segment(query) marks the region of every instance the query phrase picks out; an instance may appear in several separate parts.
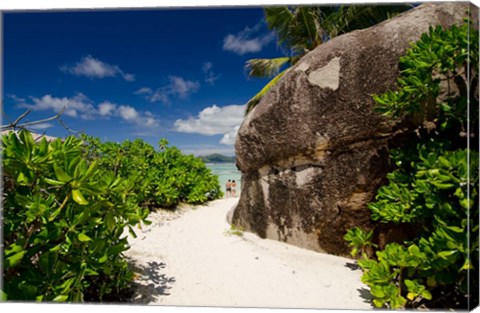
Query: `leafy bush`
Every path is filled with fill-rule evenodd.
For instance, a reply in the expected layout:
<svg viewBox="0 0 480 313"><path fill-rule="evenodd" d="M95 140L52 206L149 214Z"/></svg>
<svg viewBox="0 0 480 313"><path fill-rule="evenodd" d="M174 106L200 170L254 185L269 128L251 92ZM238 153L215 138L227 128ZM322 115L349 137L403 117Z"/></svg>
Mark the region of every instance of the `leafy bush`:
<svg viewBox="0 0 480 313"><path fill-rule="evenodd" d="M70 136L63 142L59 139L49 143L44 139L36 143L29 132L21 131L18 136L13 132L2 137L3 145L4 195L3 210L4 261L4 291L9 300L66 301L84 301L86 294L96 294L101 300L104 295L125 288L132 277L122 252L128 249L127 238L122 236L125 228L146 220L149 211L142 209L127 196L131 191L127 183L110 172L101 169L96 162L85 161L85 151L82 141Z"/></svg>
<svg viewBox="0 0 480 313"><path fill-rule="evenodd" d="M373 220L398 223L408 222L421 225L416 238L402 246L395 243L387 245L384 251L377 252L378 261L360 259L359 263L365 271L363 281L372 288L372 295L376 298L375 304L380 307L387 303L391 308L403 307L406 302L401 292L403 287L409 301L431 300L431 295L427 289L449 286L462 294L468 294L468 271L473 269L474 264L478 264L478 225L475 220L478 215L477 189L478 183L478 168L468 167L467 158L468 150L445 151L440 155L437 151L421 146L419 160L413 163L415 170L409 177L401 168L389 175L389 184L379 189L375 202L370 204ZM396 286L396 297L388 293L381 297L383 288L391 289ZM470 161L475 164L479 162L478 153L470 151ZM413 285L407 281L415 281Z"/></svg>
<svg viewBox="0 0 480 313"><path fill-rule="evenodd" d="M108 142L102 144L98 139L85 136L83 140L70 136L63 142L59 139L48 143L45 138L36 143L28 131L21 131L18 135L12 132L2 137L3 147L4 195L3 204L4 259L4 289L0 294L0 299L16 300L61 301L79 302L104 299L125 289L133 277L123 253L129 248L124 232L127 228L134 237L133 226L141 222L148 224L149 206L173 207L181 200L192 203L201 203L221 196L218 178L211 173L200 159L184 155L176 147L169 147L166 140L160 140L160 151L140 140L120 144Z"/></svg>
<svg viewBox="0 0 480 313"><path fill-rule="evenodd" d="M478 88L478 33L467 20L462 26L453 26L445 31L440 27L432 28L415 43L400 60L401 74L397 82L399 89L375 96L378 111L393 118L403 118L416 128L408 142L401 147L391 152L391 158L398 168L387 175L389 184L378 189L375 202L369 204L372 219L379 222L396 224L409 223L418 226L417 235L402 244L389 242L382 251L376 251L376 259L365 256L358 262L364 272L361 280L370 287L375 306L395 309L424 304L431 306L471 307L474 301L478 301L478 264L479 260L478 201L479 161L478 146L469 140L469 130L478 130L478 100L471 91ZM345 238L356 251L368 242L364 231L350 230Z"/></svg>
<svg viewBox="0 0 480 313"><path fill-rule="evenodd" d="M352 247L351 254L353 257L357 257L358 253L360 252L362 257L367 257L372 254L372 248L377 247L377 245L373 243L373 230L368 231L368 232L358 227L354 227L348 231L344 238L348 243L349 246Z"/></svg>
<svg viewBox="0 0 480 313"><path fill-rule="evenodd" d="M155 151L154 147L139 139L132 142L127 140L121 144L109 142L102 143L96 138L84 136L91 152L89 157L93 160L98 160L100 165L117 173L131 184L133 191L132 197L136 197L138 203L143 206L169 208L174 207L180 202L185 202L193 204L198 204L222 197L222 193L217 176L213 175L202 161L192 155L184 155L177 147L169 147L166 139L159 140L159 151Z"/></svg>

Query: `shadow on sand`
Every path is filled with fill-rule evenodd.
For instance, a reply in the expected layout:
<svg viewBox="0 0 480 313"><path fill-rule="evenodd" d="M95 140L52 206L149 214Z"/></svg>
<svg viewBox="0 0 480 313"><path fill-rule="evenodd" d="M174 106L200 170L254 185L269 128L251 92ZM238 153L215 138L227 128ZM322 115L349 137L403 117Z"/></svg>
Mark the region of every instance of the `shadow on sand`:
<svg viewBox="0 0 480 313"><path fill-rule="evenodd" d="M348 262L345 264L345 268L346 267L352 270L353 271L360 269L360 266L355 262Z"/></svg>
<svg viewBox="0 0 480 313"><path fill-rule="evenodd" d="M356 290L359 292L360 296L363 300L364 303L367 303L372 304L373 298L373 297L370 292L367 288L361 288Z"/></svg>
<svg viewBox="0 0 480 313"><path fill-rule="evenodd" d="M365 288L359 288L361 289L357 289L361 298L364 300L363 302L372 304L373 298L373 297L370 292L369 289ZM360 270L362 270L361 269L357 262L348 262L345 264L345 268L346 267L353 271Z"/></svg>
<svg viewBox="0 0 480 313"><path fill-rule="evenodd" d="M158 296L167 296L171 293L167 292L173 287L171 286L175 281L175 277L169 277L165 274L160 272L166 267L166 264L162 262L147 262L146 265L142 265L138 264L132 260L129 260L130 268L139 276L132 282L132 286L133 295L131 301L132 303L145 304L156 301Z"/></svg>

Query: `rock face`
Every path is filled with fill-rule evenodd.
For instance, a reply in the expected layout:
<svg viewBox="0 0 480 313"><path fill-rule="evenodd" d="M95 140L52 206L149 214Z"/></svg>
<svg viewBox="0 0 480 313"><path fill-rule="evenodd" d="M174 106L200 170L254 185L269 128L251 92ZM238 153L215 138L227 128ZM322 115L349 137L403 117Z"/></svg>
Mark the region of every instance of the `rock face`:
<svg viewBox="0 0 480 313"><path fill-rule="evenodd" d="M388 120L373 111L374 103L371 94L380 94L395 87L395 81L399 74L398 61L412 42L416 41L432 25L448 26L462 23L467 9L477 9L467 2L427 3L394 18L370 28L345 34L323 44L302 58L261 101L245 119L240 127L235 145L238 167L242 173L242 188L239 202L231 216L231 222L265 238L275 239L309 249L345 256L350 252L343 239L347 230L355 226L369 229L373 227L367 203L373 200L377 189L386 182L385 176L391 169L388 156L389 149L396 141L403 121Z"/></svg>

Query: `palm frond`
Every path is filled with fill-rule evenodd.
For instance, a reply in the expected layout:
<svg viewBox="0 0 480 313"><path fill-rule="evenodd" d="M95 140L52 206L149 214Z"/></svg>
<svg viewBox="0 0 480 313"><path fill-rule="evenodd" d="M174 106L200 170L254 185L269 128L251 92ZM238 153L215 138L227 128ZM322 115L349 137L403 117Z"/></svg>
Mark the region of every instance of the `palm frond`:
<svg viewBox="0 0 480 313"><path fill-rule="evenodd" d="M304 53L310 51L322 42L322 35L323 31L321 27L322 10L318 7L307 7L301 6L293 8L285 6L283 7L270 7L265 9L265 19L269 28L276 33L279 45L284 45L291 49L296 53Z"/></svg>
<svg viewBox="0 0 480 313"><path fill-rule="evenodd" d="M285 73L288 69L283 71L278 74L271 80L253 97L247 102L247 106L245 114L246 115L258 104L263 97L272 87L276 85L279 80Z"/></svg>
<svg viewBox="0 0 480 313"><path fill-rule="evenodd" d="M326 18L323 23L323 27L328 30L330 37L334 37L357 29L363 29L372 26L390 18L413 7L412 5L408 4L397 5L342 5L337 11Z"/></svg>
<svg viewBox="0 0 480 313"><path fill-rule="evenodd" d="M290 31L294 17L293 11L285 6L280 7L266 7L264 10L265 20L269 29L275 32L278 38L278 45L287 44L290 39L291 31Z"/></svg>
<svg viewBox="0 0 480 313"><path fill-rule="evenodd" d="M278 74L281 68L286 64L291 62L291 57L278 57L280 58L268 59L252 59L247 61L245 67L250 72L247 74L251 77L258 77L263 78L268 77L272 77Z"/></svg>
<svg viewBox="0 0 480 313"><path fill-rule="evenodd" d="M304 53L313 50L317 46L322 43L322 33L323 31L321 27L321 9L317 7L298 7L295 11L295 25L293 30L292 28L292 46L298 50L302 49Z"/></svg>

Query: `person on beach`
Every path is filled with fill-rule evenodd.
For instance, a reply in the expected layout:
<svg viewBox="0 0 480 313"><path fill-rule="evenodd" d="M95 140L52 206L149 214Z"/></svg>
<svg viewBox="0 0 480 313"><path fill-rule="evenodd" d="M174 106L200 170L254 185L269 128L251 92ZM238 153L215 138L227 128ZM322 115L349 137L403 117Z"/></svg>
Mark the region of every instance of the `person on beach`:
<svg viewBox="0 0 480 313"><path fill-rule="evenodd" d="M231 193L234 198L236 194L236 184L235 180L233 180L231 186Z"/></svg>
<svg viewBox="0 0 480 313"><path fill-rule="evenodd" d="M232 184L230 179L229 178L226 184L226 197L229 197L231 194L231 190Z"/></svg>

